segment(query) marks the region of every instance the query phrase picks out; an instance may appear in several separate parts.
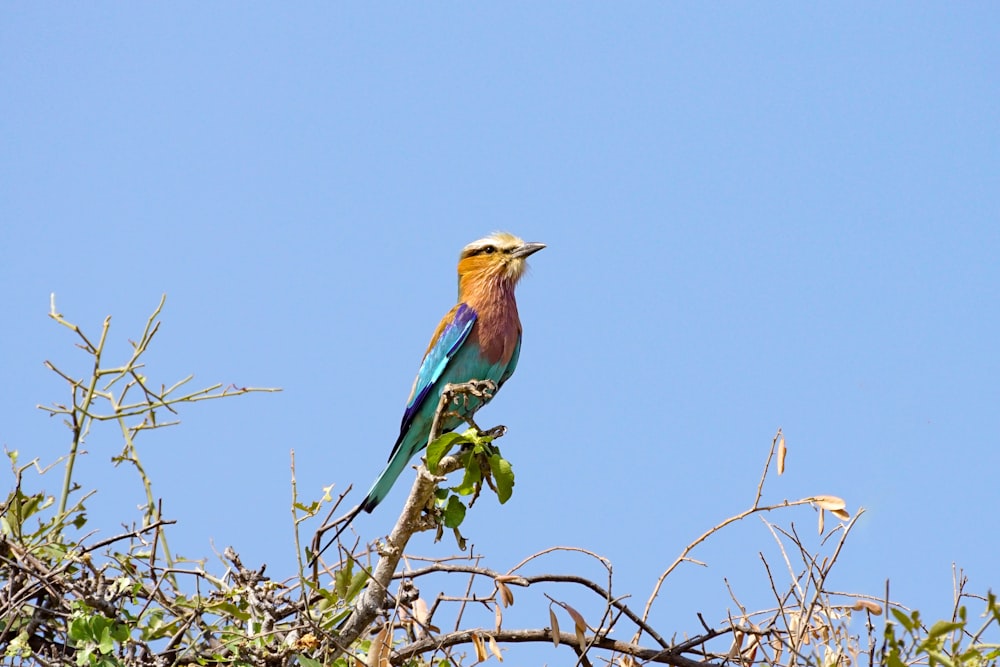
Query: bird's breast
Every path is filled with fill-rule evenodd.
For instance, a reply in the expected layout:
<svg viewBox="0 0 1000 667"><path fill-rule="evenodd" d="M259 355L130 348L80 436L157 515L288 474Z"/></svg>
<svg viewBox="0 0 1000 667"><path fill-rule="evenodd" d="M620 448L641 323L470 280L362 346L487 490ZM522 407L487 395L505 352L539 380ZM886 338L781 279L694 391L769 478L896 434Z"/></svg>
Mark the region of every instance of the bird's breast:
<svg viewBox="0 0 1000 667"><path fill-rule="evenodd" d="M510 361L516 348L521 332L521 327L517 313L516 306L500 309L486 307L479 315L471 334L480 351L480 355L492 365L500 364L506 366Z"/></svg>

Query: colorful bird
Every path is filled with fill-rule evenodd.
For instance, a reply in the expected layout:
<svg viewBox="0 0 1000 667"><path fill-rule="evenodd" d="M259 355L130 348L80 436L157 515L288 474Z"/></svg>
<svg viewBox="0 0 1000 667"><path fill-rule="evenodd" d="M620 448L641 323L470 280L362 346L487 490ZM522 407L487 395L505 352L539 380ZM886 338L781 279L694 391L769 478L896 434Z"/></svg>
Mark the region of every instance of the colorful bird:
<svg viewBox="0 0 1000 667"><path fill-rule="evenodd" d="M386 496L408 462L426 446L442 391L446 385L481 380L492 380L498 390L512 375L518 362L522 330L514 295L515 287L527 268L526 257L546 247L541 243L528 243L508 233L498 232L464 246L458 264L458 303L444 316L433 335L413 385L402 419L400 431L385 468L373 484L362 503L350 513L333 538L332 543L361 510L371 512ZM476 399L470 396L460 405L451 408L463 416L472 413L493 396ZM441 432L451 431L462 423L462 417L451 415L442 419Z"/></svg>

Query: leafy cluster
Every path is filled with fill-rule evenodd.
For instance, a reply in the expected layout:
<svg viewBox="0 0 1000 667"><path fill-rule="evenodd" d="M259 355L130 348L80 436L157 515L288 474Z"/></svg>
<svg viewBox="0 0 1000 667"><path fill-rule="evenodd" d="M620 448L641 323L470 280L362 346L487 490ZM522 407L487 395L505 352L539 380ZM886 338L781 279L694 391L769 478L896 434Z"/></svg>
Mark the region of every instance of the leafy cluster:
<svg viewBox="0 0 1000 667"><path fill-rule="evenodd" d="M467 509L472 507L482 490L484 483L495 492L500 503L506 503L513 494L514 475L511 463L502 457L500 450L493 443L496 436L492 434L483 434L473 428L461 434L453 432L445 433L429 444L426 456L426 465L431 474L436 474L441 461L454 447L462 447L458 457L460 465L464 472L461 482L457 486L441 488L435 494L442 508L442 527L454 530L461 549L465 550L465 540L458 530L466 515ZM469 497L468 504L462 501L461 497Z"/></svg>
<svg viewBox="0 0 1000 667"><path fill-rule="evenodd" d="M991 592L984 597L967 595L961 590L966 582L963 577L958 592L954 614L950 620L940 620L932 624L929 629L922 623L919 611L905 612L897 607L890 610L894 621L885 624L882 662L888 667L904 667L914 664L926 664L930 667L982 667L986 665L996 665L1000 655L1000 643L983 641L990 631L995 635L1000 623L1000 605L996 596ZM968 597L979 598L985 608L978 625L971 625L966 605L960 603Z"/></svg>

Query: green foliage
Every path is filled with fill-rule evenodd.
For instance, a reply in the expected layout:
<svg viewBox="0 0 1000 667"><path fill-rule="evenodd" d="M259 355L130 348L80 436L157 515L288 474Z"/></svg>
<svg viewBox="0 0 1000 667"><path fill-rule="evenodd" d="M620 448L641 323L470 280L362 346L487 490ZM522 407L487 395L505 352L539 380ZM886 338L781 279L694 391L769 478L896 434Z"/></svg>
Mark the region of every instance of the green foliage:
<svg viewBox="0 0 1000 667"><path fill-rule="evenodd" d="M428 470L433 473L437 471L441 460L457 447L462 447L457 455L464 471L462 479L456 486L438 490L437 497L441 508L442 526L454 531L460 548L464 549L464 539L458 530L465 518L467 509L472 507L485 485L495 492L500 503L505 504L513 494L514 475L511 463L502 457L500 450L494 443L495 436L478 432L471 428L461 434L453 432L445 433L430 443L427 449L426 460ZM467 504L463 502L462 497L469 498Z"/></svg>
<svg viewBox="0 0 1000 667"><path fill-rule="evenodd" d="M76 662L78 666L91 665L98 667L110 667L120 664L111 654L129 638L129 628L125 624L106 617L89 608L82 601L74 601L71 606L76 609L70 617L68 635L76 651Z"/></svg>
<svg viewBox="0 0 1000 667"><path fill-rule="evenodd" d="M448 528L453 529L457 528L464 520L466 513L466 506L459 500L457 496L451 495L448 500L444 510L443 524Z"/></svg>
<svg viewBox="0 0 1000 667"><path fill-rule="evenodd" d="M474 445L476 442L470 434L475 434L471 429L465 433L461 434L454 432L444 433L428 445L426 452L426 462L428 470L433 474L437 474L440 461L444 458L453 447L465 445Z"/></svg>
<svg viewBox="0 0 1000 667"><path fill-rule="evenodd" d="M336 592L339 599L344 600L353 601L367 582L369 578L368 572L360 568L355 572L355 561L352 557L348 556L344 565L336 573L334 579Z"/></svg>
<svg viewBox="0 0 1000 667"><path fill-rule="evenodd" d="M41 409L63 418L70 435L66 454L44 468L36 458L23 464L19 451L6 451L13 482L0 507L0 638L6 664L36 664L43 657L46 664L109 667L122 664L193 662L255 663L282 656L292 659L297 645L283 646L265 629L278 623L261 609L294 603L289 590L279 590L259 573L243 568L235 552L229 553L230 575L226 579L211 575L201 563L174 557L167 547L166 527L173 522L162 518L136 443L143 432L178 423L157 418L162 410L174 415L183 406L206 400L274 390L213 386L185 393L180 391L191 377L172 384L153 383L139 369L159 327L161 301L120 365L107 365L110 318L105 320L99 338L91 338L52 308L51 318L74 333L79 347L89 358L90 375L76 377L48 361L46 366L69 384L70 400ZM138 475L146 494L138 519L118 516L107 522L131 524L124 534L97 540L85 507L93 491L86 491L77 478L75 462L93 428L111 422L122 435L124 449L109 457L113 465L125 464ZM318 626L332 623L363 584L364 574L359 572L328 614L317 613ZM55 495L34 488L59 465L64 477Z"/></svg>
<svg viewBox="0 0 1000 667"><path fill-rule="evenodd" d="M1000 644L982 641L991 629L994 635L1000 628L1000 606L995 595L991 592L985 597L985 610L981 616L983 620L978 627L971 627L966 605L958 605L952 620L937 620L928 630L922 622L918 610L907 614L896 608L890 609L893 620L885 623L882 662L887 667L907 667L912 664L925 664L931 667L982 667L988 665L995 666L1000 655Z"/></svg>
<svg viewBox="0 0 1000 667"><path fill-rule="evenodd" d="M514 482L514 475L510 462L500 456L499 451L496 451L488 456L488 461L493 478L496 483L495 487L499 502L503 504L512 497Z"/></svg>

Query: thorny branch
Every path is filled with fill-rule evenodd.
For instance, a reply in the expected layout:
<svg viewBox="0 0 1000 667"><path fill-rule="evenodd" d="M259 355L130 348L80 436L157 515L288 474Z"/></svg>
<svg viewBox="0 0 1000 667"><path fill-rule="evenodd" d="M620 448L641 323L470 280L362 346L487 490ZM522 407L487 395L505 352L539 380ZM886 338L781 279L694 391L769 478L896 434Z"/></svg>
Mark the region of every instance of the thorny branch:
<svg viewBox="0 0 1000 667"><path fill-rule="evenodd" d="M397 664L415 656L439 651L446 660L461 662L452 650L461 645L473 645L477 660L485 659L486 645L539 641L565 645L575 651L578 665L590 665L590 651L610 652L609 661L624 656L637 660L677 665L708 665L731 659L733 648L710 648L708 644L725 635L733 635L739 653L750 636L755 647L766 639L776 645L801 644L803 632L817 632L817 610L832 609L823 582L854 522L838 528L842 534L833 555L820 563L816 556L810 556L796 534L788 536L804 559L806 575L823 597L806 600L793 594L803 581L795 577L790 592L780 593L774 588L778 612L765 623L750 618L767 612L747 613L739 603L740 617L727 616L718 626L704 625L705 633L674 643L664 638L650 623L651 606L663 581L700 543L729 524L756 513L809 504L822 508L838 499L824 495L769 505L762 504L763 486L777 447L785 447L780 429L774 439L751 508L722 522L694 540L660 578L642 614L631 609L624 598L612 595L612 566L607 559L592 552L572 547L552 547L528 557L505 572L481 565L481 556L469 555L466 563L455 563L455 557L432 561L420 567L397 570L403 548L397 540L415 520L410 511L421 512L436 480L421 468L403 516L388 541L365 553L379 557L370 575L372 581L358 600L346 625L332 643L338 647L332 657L347 649L381 614L380 628L371 652ZM511 588L544 589L563 584L591 591L597 596L598 609L588 614L601 620L591 627L577 609L545 592L544 596L569 614L576 633L562 633L558 628L503 630L504 609L514 603ZM579 574L525 574L526 565L559 551L584 553L601 564L607 571L607 587ZM421 600L412 603L415 582L434 576L468 575L464 592L456 595L439 594L431 606ZM497 625L491 630L470 630L461 624L467 605L471 603L495 612ZM442 604L457 604L453 631L443 634L435 631ZM609 635L622 622L630 622L636 636L630 643L613 640ZM390 581L399 580L401 588L393 603L388 603ZM786 619L805 616L814 619L794 625L794 635ZM642 646L639 641L643 634L654 639L656 647ZM439 406L438 420L451 403L451 397ZM769 580L775 585L768 567Z"/></svg>
<svg viewBox="0 0 1000 667"><path fill-rule="evenodd" d="M393 658L393 664L400 664L406 660L429 652L463 644L473 644L475 636L491 638L498 643L557 643L551 628L543 629L493 630L478 629L464 630L427 638L412 643L396 652ZM694 660L681 655L655 649L646 648L604 636L596 636L582 644L576 634L561 631L558 635L558 644L581 650L592 647L650 662L674 665L678 667L715 667L718 663L711 661Z"/></svg>

